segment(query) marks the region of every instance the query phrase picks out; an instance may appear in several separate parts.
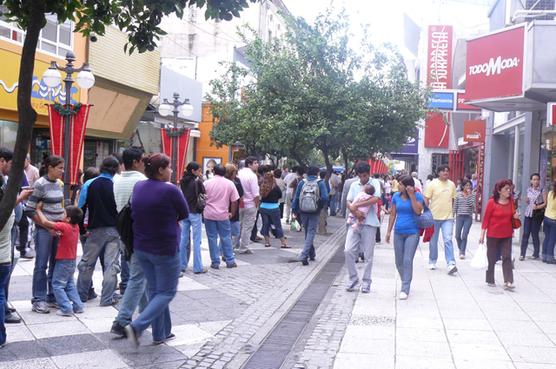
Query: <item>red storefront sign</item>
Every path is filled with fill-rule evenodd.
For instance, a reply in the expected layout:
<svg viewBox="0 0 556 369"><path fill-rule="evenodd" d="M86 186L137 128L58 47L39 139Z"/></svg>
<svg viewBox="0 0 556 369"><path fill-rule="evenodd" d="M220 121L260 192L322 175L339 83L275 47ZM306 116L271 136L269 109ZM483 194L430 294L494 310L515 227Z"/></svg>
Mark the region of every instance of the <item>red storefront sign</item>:
<svg viewBox="0 0 556 369"><path fill-rule="evenodd" d="M430 148L448 148L449 140L449 125L442 113L434 112L428 112L425 121L425 138L424 143L425 147Z"/></svg>
<svg viewBox="0 0 556 369"><path fill-rule="evenodd" d="M486 124L484 120L471 120L467 121L464 121L464 141L469 142L485 143L486 128Z"/></svg>
<svg viewBox="0 0 556 369"><path fill-rule="evenodd" d="M183 174L185 168L186 162L186 155L187 153L190 135L190 129L185 129L181 134L177 136L177 147L176 180L179 181ZM175 129L173 128L165 129L167 128L161 128L162 148L164 154L171 158L172 156L172 149L173 141L171 135L167 134L170 132L174 133Z"/></svg>
<svg viewBox="0 0 556 369"><path fill-rule="evenodd" d="M467 100L468 100L467 96L465 92L457 92L456 110L459 111L479 111L482 109L481 108L466 104Z"/></svg>
<svg viewBox="0 0 556 369"><path fill-rule="evenodd" d="M520 26L467 41L466 87L467 101L516 96L523 95L523 70L525 27Z"/></svg>
<svg viewBox="0 0 556 369"><path fill-rule="evenodd" d="M69 162L65 164L65 170L69 171L70 175L70 184L75 184L79 183L78 172L80 167L82 154L83 154L84 138L91 105L81 105L79 109L76 113L70 115L70 145ZM65 116L55 109L53 104L48 105L51 143L51 150L53 155L64 156L64 144L65 140L64 133L64 120Z"/></svg>
<svg viewBox="0 0 556 369"><path fill-rule="evenodd" d="M547 106L547 126L549 126L556 125L556 103L548 103Z"/></svg>
<svg viewBox="0 0 556 369"><path fill-rule="evenodd" d="M428 46L427 69L427 85L434 89L450 89L452 86L452 43L453 31L452 26L444 25L430 25L428 31Z"/></svg>

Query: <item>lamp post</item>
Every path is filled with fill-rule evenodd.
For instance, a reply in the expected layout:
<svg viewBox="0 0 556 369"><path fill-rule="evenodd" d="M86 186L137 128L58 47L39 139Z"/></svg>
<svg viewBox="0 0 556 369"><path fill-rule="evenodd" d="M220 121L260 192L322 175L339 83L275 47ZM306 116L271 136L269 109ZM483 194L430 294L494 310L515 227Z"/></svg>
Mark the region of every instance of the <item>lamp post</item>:
<svg viewBox="0 0 556 369"><path fill-rule="evenodd" d="M89 89L95 84L95 78L90 69L88 64L84 63L80 68L76 68L73 63L77 59L72 51L67 51L65 59L67 64L61 67L57 65L56 61L52 61L50 66L43 75L42 80L49 88L54 88L60 85L62 81L61 71L65 72L66 76L63 81L65 89L65 108L68 109L71 107L71 89L74 82L73 73L78 73L76 81L79 86L84 89ZM65 203L69 204L70 198L69 194L70 190L71 174L69 169L69 165L71 141L71 113L64 115L64 148L63 155L65 164L64 177L64 195Z"/></svg>
<svg viewBox="0 0 556 369"><path fill-rule="evenodd" d="M171 179L174 184L176 183L177 173L177 144L178 138L185 132L185 128L178 128L178 116L181 112L182 117L189 117L193 112L193 106L189 103L189 99L184 99L184 101L180 101L180 97L179 93L173 93L173 102L170 102L166 99L164 99L158 110L160 115L167 116L173 113L174 121L173 129L166 127L165 129L168 136L171 137L172 143L171 161L172 163L172 175Z"/></svg>

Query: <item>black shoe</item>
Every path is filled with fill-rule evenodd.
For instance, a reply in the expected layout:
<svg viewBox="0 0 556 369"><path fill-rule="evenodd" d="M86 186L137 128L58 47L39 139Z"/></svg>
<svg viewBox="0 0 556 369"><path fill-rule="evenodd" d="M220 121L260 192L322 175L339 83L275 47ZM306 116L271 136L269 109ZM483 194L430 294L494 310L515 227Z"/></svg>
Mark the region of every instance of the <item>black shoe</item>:
<svg viewBox="0 0 556 369"><path fill-rule="evenodd" d="M7 310L7 312L11 313L15 313L16 311L16 309L11 307L8 307Z"/></svg>
<svg viewBox="0 0 556 369"><path fill-rule="evenodd" d="M87 297L87 301L89 300L92 300L98 297L98 296L94 290L95 289L90 289L92 290L89 290ZM82 300L83 302L87 302L86 301L83 301L83 298Z"/></svg>
<svg viewBox="0 0 556 369"><path fill-rule="evenodd" d="M219 264L212 263L210 267L214 269L219 269Z"/></svg>
<svg viewBox="0 0 556 369"><path fill-rule="evenodd" d="M119 300L114 298L112 298L112 299L105 303L100 303L99 306L104 307L114 306L118 304Z"/></svg>
<svg viewBox="0 0 556 369"><path fill-rule="evenodd" d="M238 265L234 262L230 263L227 263L226 267L229 268L236 268L237 266Z"/></svg>
<svg viewBox="0 0 556 369"><path fill-rule="evenodd" d="M311 261L315 261L315 256L312 256L308 259Z"/></svg>
<svg viewBox="0 0 556 369"><path fill-rule="evenodd" d="M309 265L309 263L307 259L302 259L301 262L303 266L305 266Z"/></svg>
<svg viewBox="0 0 556 369"><path fill-rule="evenodd" d="M126 334L125 327L121 325L116 321L114 321L112 326L110 332L111 333L117 336L122 338L127 337Z"/></svg>
<svg viewBox="0 0 556 369"><path fill-rule="evenodd" d="M552 260L547 260L546 263L549 264L556 264L556 259L550 259Z"/></svg>
<svg viewBox="0 0 556 369"><path fill-rule="evenodd" d="M21 323L21 318L19 317L14 313L10 313L5 316L4 323L9 324L16 324Z"/></svg>

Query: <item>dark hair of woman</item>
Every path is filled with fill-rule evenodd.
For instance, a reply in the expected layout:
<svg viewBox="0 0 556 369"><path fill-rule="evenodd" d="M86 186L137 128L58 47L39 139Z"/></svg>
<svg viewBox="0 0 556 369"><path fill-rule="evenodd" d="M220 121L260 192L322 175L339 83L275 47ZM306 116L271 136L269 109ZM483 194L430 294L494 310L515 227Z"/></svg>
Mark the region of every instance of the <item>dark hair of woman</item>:
<svg viewBox="0 0 556 369"><path fill-rule="evenodd" d="M186 172L192 174L194 170L195 171L199 169L200 169L200 165L196 162L193 161L193 162L188 163L186 167Z"/></svg>
<svg viewBox="0 0 556 369"><path fill-rule="evenodd" d="M493 192L493 199L497 204L500 198L500 193L499 193L505 186L509 186L511 187L513 186L513 182L511 180L507 179L503 179L498 181L495 185ZM512 196L510 196L511 200Z"/></svg>
<svg viewBox="0 0 556 369"><path fill-rule="evenodd" d="M536 176L537 177L540 179L540 174L538 173L534 173L530 175L530 180L534 179L532 178Z"/></svg>
<svg viewBox="0 0 556 369"><path fill-rule="evenodd" d="M159 173L159 169L163 169L167 168L170 164L170 158L162 153L156 153L145 157L143 161L145 165L145 175L150 179L156 179Z"/></svg>
<svg viewBox="0 0 556 369"><path fill-rule="evenodd" d="M471 184L470 180L469 180L465 178L461 180L460 186L462 190L463 190L463 189L466 185Z"/></svg>
<svg viewBox="0 0 556 369"><path fill-rule="evenodd" d="M406 187L409 186L413 187L415 186L415 182L413 178L414 177L408 176L402 176L399 181Z"/></svg>
<svg viewBox="0 0 556 369"><path fill-rule="evenodd" d="M274 174L271 172L264 173L264 174L260 189L260 193L261 197L262 198L266 197L272 190L275 186L276 184Z"/></svg>

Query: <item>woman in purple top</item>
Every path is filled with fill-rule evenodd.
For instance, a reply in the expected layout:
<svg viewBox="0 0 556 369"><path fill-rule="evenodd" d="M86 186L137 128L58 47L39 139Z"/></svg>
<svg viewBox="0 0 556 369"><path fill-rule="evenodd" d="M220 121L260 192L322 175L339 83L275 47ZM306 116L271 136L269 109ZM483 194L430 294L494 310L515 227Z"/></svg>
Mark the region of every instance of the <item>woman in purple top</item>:
<svg viewBox="0 0 556 369"><path fill-rule="evenodd" d="M149 303L137 318L129 325L125 327L126 335L133 345L139 346L138 338L152 323L152 334L154 344L160 344L175 337L171 332L171 322L169 304L176 294L180 268L178 249L181 231L178 222L187 217L189 212L185 198L179 188L169 183L172 171L170 167L170 160L166 155L157 153L145 158L145 174L148 179L137 183L134 188L131 200L131 206L133 222L134 246L134 251L143 269L147 284Z"/></svg>

